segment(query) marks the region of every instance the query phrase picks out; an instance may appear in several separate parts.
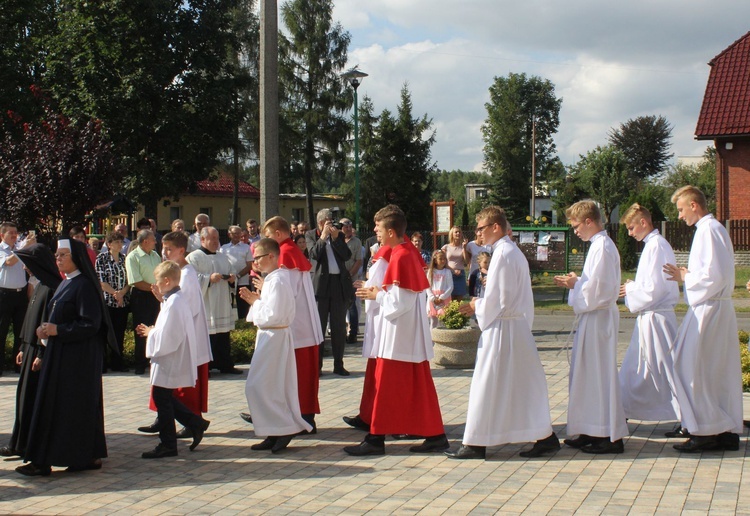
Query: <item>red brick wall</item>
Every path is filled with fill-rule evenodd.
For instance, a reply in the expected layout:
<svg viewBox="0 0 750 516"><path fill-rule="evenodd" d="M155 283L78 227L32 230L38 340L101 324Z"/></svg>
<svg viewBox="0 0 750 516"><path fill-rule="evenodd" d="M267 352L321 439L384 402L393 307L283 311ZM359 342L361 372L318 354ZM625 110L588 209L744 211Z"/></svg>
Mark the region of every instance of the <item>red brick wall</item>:
<svg viewBox="0 0 750 516"><path fill-rule="evenodd" d="M718 220L735 219L750 219L750 138L738 138L719 139L716 143L717 149L717 216ZM727 150L725 146L726 142L732 142L733 150Z"/></svg>

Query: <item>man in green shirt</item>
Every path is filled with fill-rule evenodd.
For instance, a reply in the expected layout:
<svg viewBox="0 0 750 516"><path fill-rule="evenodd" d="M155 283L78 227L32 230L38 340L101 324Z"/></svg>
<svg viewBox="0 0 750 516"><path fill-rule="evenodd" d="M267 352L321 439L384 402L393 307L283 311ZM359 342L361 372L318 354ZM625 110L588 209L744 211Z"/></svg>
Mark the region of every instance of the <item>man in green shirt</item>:
<svg viewBox="0 0 750 516"><path fill-rule="evenodd" d="M159 254L155 251L156 243L156 238L151 230L144 229L138 232L137 237L138 246L132 252L127 255L125 262L128 282L131 287L131 299L130 304L133 317L133 326L135 327L142 323L147 326L151 326L155 323L160 307L159 302L152 292L151 287L155 282L154 269L161 261ZM144 374L148 363L145 355L146 343L146 338L135 335L135 374L140 375Z"/></svg>

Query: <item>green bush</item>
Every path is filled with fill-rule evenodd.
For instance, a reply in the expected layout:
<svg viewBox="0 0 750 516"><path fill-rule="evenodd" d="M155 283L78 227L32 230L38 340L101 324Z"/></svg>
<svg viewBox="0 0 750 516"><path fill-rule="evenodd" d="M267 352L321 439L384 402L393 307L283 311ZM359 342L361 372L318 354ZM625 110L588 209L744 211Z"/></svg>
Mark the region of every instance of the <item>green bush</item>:
<svg viewBox="0 0 750 516"><path fill-rule="evenodd" d="M459 312L459 307L463 304L458 301L452 301L445 309L443 315L439 316L439 318L443 323L444 326L449 329L460 329L465 327L468 323L469 317L464 315Z"/></svg>
<svg viewBox="0 0 750 516"><path fill-rule="evenodd" d="M231 352L232 359L236 363L250 363L254 350L257 332L257 328L250 323L240 320L236 324L235 329L230 332Z"/></svg>

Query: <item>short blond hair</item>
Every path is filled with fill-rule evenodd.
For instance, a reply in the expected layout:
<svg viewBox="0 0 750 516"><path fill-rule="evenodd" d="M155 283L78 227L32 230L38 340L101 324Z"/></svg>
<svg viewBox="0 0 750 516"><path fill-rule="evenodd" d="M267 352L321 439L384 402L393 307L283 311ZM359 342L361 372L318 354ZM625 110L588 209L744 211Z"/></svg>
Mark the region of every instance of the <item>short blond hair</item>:
<svg viewBox="0 0 750 516"><path fill-rule="evenodd" d="M504 209L498 206L487 206L477 213L475 218L478 223L481 220L486 220L488 224L498 224L506 233L508 224L507 217Z"/></svg>
<svg viewBox="0 0 750 516"><path fill-rule="evenodd" d="M266 221L262 229L262 234L265 235L267 231L273 232L278 231L289 234L291 233L291 229L290 225L287 220L280 216L274 216Z"/></svg>
<svg viewBox="0 0 750 516"><path fill-rule="evenodd" d="M602 218L600 210L594 201L590 200L583 200L575 203L566 209L565 213L567 220L574 219L572 220L583 221L590 218L594 223L602 224Z"/></svg>
<svg viewBox="0 0 750 516"><path fill-rule="evenodd" d="M694 202L707 211L707 201L704 193L696 187L691 185L687 185L680 188L674 192L671 198L671 203L676 204L679 199L684 198L689 202Z"/></svg>
<svg viewBox="0 0 750 516"><path fill-rule="evenodd" d="M259 255L262 254L271 254L278 257L280 253L280 248L278 243L274 239L270 238L263 238L255 243L254 253Z"/></svg>
<svg viewBox="0 0 750 516"><path fill-rule="evenodd" d="M181 268L177 263L173 261L168 260L161 263L155 267L154 272L154 277L158 279L161 278L167 278L175 282L175 283L179 283L181 276Z"/></svg>
<svg viewBox="0 0 750 516"><path fill-rule="evenodd" d="M638 218L642 218L646 220L650 224L652 224L652 217L650 211L646 208L638 203L634 203L624 212L620 219L620 224L628 224L634 221Z"/></svg>

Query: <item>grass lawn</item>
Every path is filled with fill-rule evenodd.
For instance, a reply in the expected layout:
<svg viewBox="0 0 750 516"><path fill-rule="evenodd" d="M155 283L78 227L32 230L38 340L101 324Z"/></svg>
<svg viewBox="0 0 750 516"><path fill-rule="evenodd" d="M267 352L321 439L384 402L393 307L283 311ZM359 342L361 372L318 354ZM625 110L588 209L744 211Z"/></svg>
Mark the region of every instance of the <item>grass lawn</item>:
<svg viewBox="0 0 750 516"><path fill-rule="evenodd" d="M553 275L544 276L540 275L535 275L532 280L532 286L536 300L535 307L550 310L572 310L567 301L563 302L563 289L554 285ZM735 299L750 299L750 294L745 286L750 276L750 267L735 267L735 289L732 297ZM623 282L628 279L634 279L635 275L635 271L624 271L621 273ZM687 311L687 306L683 301L681 296L681 301L676 307L676 311ZM625 312L630 312L621 300L618 304L620 311ZM750 312L750 306L748 307L737 307L736 312ZM580 274L580 270L575 272Z"/></svg>

